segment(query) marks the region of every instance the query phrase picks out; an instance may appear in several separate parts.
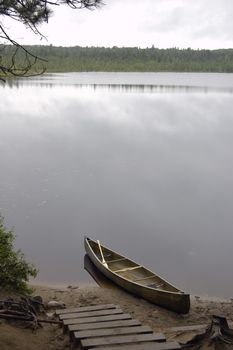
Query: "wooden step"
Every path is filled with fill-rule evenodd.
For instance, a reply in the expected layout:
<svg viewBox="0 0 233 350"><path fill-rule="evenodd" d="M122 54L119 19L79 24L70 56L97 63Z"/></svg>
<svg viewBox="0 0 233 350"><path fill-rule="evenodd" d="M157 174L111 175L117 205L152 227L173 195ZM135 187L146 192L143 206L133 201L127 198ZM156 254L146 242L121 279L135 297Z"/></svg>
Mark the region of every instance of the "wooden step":
<svg viewBox="0 0 233 350"><path fill-rule="evenodd" d="M108 328L108 329L112 328L123 327L136 326L140 326L141 324L141 322L135 319L130 320L126 319L127 320L119 320L106 322L90 323L79 324L69 325L68 327L69 331L78 331L96 329L101 329Z"/></svg>
<svg viewBox="0 0 233 350"><path fill-rule="evenodd" d="M152 329L148 326L137 326L133 327L124 327L118 328L102 329L94 330L80 331L74 332L74 338L77 339L92 338L96 337L111 336L117 336L129 334L151 333L153 333Z"/></svg>
<svg viewBox="0 0 233 350"><path fill-rule="evenodd" d="M100 322L111 321L120 320L131 319L131 315L129 314L118 314L114 315L101 316L93 317L87 317L71 319L67 319L63 320L63 324L66 325L78 324L87 323L93 323Z"/></svg>
<svg viewBox="0 0 233 350"><path fill-rule="evenodd" d="M162 342L166 340L164 335L161 333L154 333L150 334L144 334L124 335L118 336L100 337L88 339L82 339L81 341L81 345L84 349L94 347L105 345L112 345L121 344L134 343L152 341Z"/></svg>
<svg viewBox="0 0 233 350"><path fill-rule="evenodd" d="M59 316L60 320L76 318L89 317L103 316L107 315L111 315L120 314L124 312L119 308L115 308L117 309L98 310L93 311L85 312L72 313L62 314Z"/></svg>
<svg viewBox="0 0 233 350"><path fill-rule="evenodd" d="M101 305L86 306L73 308L67 309L56 310L56 315L59 315L68 313L72 313L85 312L98 310L111 309L119 308L120 307L119 305L111 304L102 304L104 305L99 304Z"/></svg>
<svg viewBox="0 0 233 350"><path fill-rule="evenodd" d="M162 343L150 342L142 342L139 344L127 344L123 346L123 349L126 350L180 350L181 348L181 346L176 342L166 342ZM96 349L101 350L122 350L122 345L118 345L120 346L111 346L99 347Z"/></svg>

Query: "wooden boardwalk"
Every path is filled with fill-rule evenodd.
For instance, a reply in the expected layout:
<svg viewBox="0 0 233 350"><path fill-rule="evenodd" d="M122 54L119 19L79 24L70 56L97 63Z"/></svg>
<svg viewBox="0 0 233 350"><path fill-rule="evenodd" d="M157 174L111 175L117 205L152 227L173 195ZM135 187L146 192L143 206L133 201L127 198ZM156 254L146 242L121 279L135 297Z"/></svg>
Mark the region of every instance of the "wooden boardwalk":
<svg viewBox="0 0 233 350"><path fill-rule="evenodd" d="M64 331L68 331L69 333L73 348L80 344L82 349L103 350L159 350L177 350L181 349L180 345L176 342L166 342L165 336L161 333L156 333L148 326L141 325L140 321L131 318L130 314L124 313L118 305L110 304L106 304L104 305L97 305L84 307L80 307L68 309L57 310L56 313L59 318L63 323Z"/></svg>

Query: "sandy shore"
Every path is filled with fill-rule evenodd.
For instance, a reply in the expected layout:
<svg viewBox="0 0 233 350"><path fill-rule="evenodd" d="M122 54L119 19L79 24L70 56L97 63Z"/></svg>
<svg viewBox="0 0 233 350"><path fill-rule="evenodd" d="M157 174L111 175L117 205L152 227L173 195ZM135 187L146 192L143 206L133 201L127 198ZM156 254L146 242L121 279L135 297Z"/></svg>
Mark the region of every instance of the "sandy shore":
<svg viewBox="0 0 233 350"><path fill-rule="evenodd" d="M73 288L65 288L45 286L34 286L34 295L40 295L45 303L52 300L61 301L68 307L112 303L120 305L124 312L130 313L132 317L138 319L145 325L149 325L155 331L162 331L166 336L168 340L186 341L198 332L196 331L189 332L175 331L170 328L174 327L179 327L193 325L210 324L212 315L218 315L225 316L230 324L233 322L233 302L227 301L209 300L195 297L191 299L191 308L188 315L178 315L129 294L118 288L103 288L92 286L83 287L73 286ZM10 323L0 319L0 339L1 349L6 350L54 350L69 349L69 339L67 335L63 335L61 329L56 325L43 324L43 327L33 332L29 329L25 329L21 327L16 322Z"/></svg>

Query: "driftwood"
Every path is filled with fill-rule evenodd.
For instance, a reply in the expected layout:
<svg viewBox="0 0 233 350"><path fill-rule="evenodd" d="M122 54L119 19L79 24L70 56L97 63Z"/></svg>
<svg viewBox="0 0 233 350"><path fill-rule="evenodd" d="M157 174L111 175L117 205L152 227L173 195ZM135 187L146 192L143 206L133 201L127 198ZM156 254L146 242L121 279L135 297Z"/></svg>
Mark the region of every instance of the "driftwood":
<svg viewBox="0 0 233 350"><path fill-rule="evenodd" d="M20 316L16 314L2 313L0 311L0 318L4 319L15 320L19 320L27 322L31 322L34 320L29 318L28 316ZM51 320L41 319L37 319L38 324L39 323L44 323L63 325L62 321Z"/></svg>
<svg viewBox="0 0 233 350"><path fill-rule="evenodd" d="M33 322L34 320L34 318L29 316L30 315L21 315L21 316L16 314L7 312L8 313L1 313L0 311L0 318L5 319L19 320L27 322Z"/></svg>
<svg viewBox="0 0 233 350"><path fill-rule="evenodd" d="M192 350L211 349L221 350L228 349L233 349L233 330L230 329L227 321L225 317L221 316L213 315L211 324L204 333L195 336L185 344L182 344L182 349L194 349Z"/></svg>
<svg viewBox="0 0 233 350"><path fill-rule="evenodd" d="M60 326L61 322L59 321L44 319L39 319L37 315L41 312L41 307L44 312L44 306L40 297L30 298L22 297L18 300L8 299L4 300L0 300L0 318L8 320L12 320L26 322L26 327L29 326L35 330L36 328L41 327L41 323L59 324Z"/></svg>
<svg viewBox="0 0 233 350"><path fill-rule="evenodd" d="M54 324L63 325L63 322L61 321L51 320L41 319L37 319L38 323L47 323Z"/></svg>

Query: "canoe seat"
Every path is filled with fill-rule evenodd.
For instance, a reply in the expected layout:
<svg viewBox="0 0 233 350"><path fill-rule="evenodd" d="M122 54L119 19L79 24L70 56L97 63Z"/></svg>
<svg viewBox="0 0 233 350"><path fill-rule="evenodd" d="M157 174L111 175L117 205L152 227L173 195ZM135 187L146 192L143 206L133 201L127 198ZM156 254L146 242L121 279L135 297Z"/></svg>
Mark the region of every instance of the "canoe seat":
<svg viewBox="0 0 233 350"><path fill-rule="evenodd" d="M153 275L141 278L134 279L133 282L136 282L141 281L155 277L154 273Z"/></svg>
<svg viewBox="0 0 233 350"><path fill-rule="evenodd" d="M120 272L130 271L135 269L142 268L142 266L141 265L137 265L137 266L125 268L123 269L116 270L114 271L113 269L113 272L117 273Z"/></svg>

